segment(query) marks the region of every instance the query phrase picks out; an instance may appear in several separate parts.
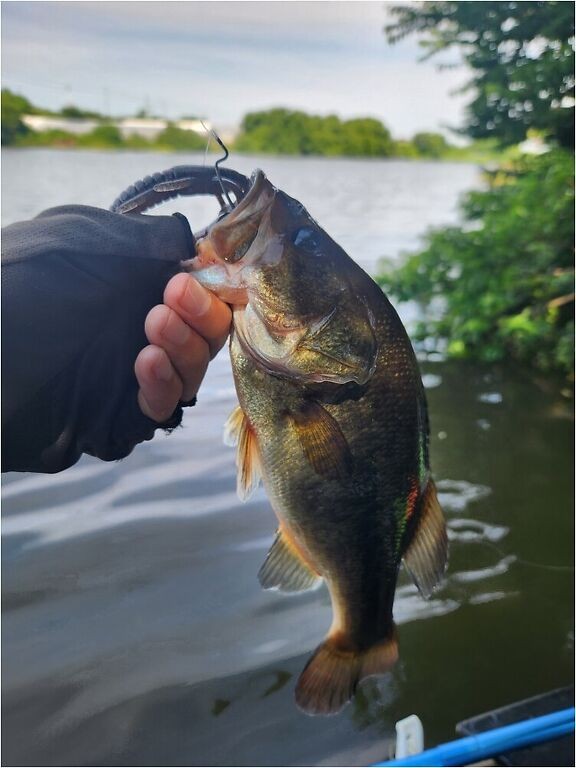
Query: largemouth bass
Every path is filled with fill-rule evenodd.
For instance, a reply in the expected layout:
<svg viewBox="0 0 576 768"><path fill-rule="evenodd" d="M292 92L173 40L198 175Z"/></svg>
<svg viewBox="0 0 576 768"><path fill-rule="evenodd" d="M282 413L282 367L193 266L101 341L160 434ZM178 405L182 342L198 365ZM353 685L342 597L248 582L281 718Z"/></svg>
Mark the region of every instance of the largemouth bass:
<svg viewBox="0 0 576 768"><path fill-rule="evenodd" d="M246 499L262 479L279 522L277 537L258 575L263 587L291 591L310 589L325 580L332 601L333 621L326 638L310 658L296 685L296 702L306 713L337 713L352 697L360 679L387 672L399 658L392 603L402 560L423 596L428 597L444 573L447 559L447 533L429 467L427 406L416 359L404 328L393 307L376 283L324 232L299 202L274 187L259 170L254 173L250 190L233 211L207 229L197 245L197 257L188 264L198 280L234 307L230 351L239 406L227 421L227 441L237 443L238 491Z"/></svg>

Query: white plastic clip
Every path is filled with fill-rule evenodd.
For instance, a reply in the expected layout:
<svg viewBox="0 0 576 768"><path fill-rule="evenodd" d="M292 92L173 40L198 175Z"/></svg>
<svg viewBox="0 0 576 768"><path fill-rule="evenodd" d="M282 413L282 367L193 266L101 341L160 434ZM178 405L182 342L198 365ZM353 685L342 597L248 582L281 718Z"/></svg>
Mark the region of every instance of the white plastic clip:
<svg viewBox="0 0 576 768"><path fill-rule="evenodd" d="M423 751L424 747L424 731L422 722L417 715L413 714L396 723L396 744L395 759L403 758L417 754Z"/></svg>

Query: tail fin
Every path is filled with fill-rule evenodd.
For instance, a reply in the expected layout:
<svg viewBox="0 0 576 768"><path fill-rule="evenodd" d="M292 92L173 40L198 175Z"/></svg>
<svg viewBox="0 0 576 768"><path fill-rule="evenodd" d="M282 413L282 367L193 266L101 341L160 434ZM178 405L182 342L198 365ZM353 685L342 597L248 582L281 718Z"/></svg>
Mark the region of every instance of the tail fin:
<svg viewBox="0 0 576 768"><path fill-rule="evenodd" d="M392 636L363 651L342 650L330 636L319 646L309 660L298 681L295 693L297 705L307 714L336 714L351 700L359 682L370 675L385 674L398 660L398 649L395 631Z"/></svg>

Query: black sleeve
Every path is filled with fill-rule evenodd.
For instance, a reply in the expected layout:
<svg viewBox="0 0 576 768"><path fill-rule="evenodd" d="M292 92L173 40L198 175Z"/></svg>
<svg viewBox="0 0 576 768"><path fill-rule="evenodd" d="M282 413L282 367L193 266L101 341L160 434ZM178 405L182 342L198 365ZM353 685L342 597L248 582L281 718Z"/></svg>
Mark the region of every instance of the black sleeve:
<svg viewBox="0 0 576 768"><path fill-rule="evenodd" d="M51 209L31 221L13 224L2 231L2 470L57 472L75 463L84 452L108 461L125 457L138 442L152 438L156 427L173 428L181 422L182 412L179 406L169 421L160 425L144 416L137 403L137 382L133 368L138 353L147 343L144 331L145 316L155 304L161 303L166 282L180 270L180 261L193 257L193 239L184 217L123 215L85 206L65 206Z"/></svg>

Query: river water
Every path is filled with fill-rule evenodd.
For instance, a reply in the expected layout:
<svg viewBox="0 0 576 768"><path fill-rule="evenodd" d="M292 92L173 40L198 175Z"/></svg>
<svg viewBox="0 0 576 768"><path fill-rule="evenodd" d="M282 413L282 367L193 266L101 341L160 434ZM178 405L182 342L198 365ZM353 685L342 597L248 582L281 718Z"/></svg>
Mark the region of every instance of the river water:
<svg viewBox="0 0 576 768"><path fill-rule="evenodd" d="M309 655L330 625L330 608L326 589L290 597L261 590L255 577L276 529L273 514L262 489L245 505L236 500L234 452L222 445L222 425L235 403L229 360L224 349L211 365L196 407L185 414L184 428L141 445L124 462L107 464L88 457L56 477L10 473L3 477L2 574L3 600L3 765L160 766L363 765L392 756L395 721L415 712L423 720L427 746L452 738L458 720L570 683L573 676L573 413L558 384L521 370L446 362L434 354L421 358L431 417L431 458L449 530L451 553L446 580L430 601L422 600L405 575L401 575L395 605L401 660L390 674L364 682L353 703L338 716L314 719L296 710L293 686ZM397 259L418 245L425 228L458 221L457 202L462 192L482 184L478 167L466 164L238 157L231 164L244 173L261 166L275 184L302 201L316 219L368 272L375 273L380 258ZM3 150L3 225L32 216L48 207L71 202L108 207L120 191L141 176L176 164L202 162L202 157L151 154ZM212 219L217 208L208 200L178 201L157 211L183 210L197 229ZM398 310L409 327L416 310L408 305Z"/></svg>

